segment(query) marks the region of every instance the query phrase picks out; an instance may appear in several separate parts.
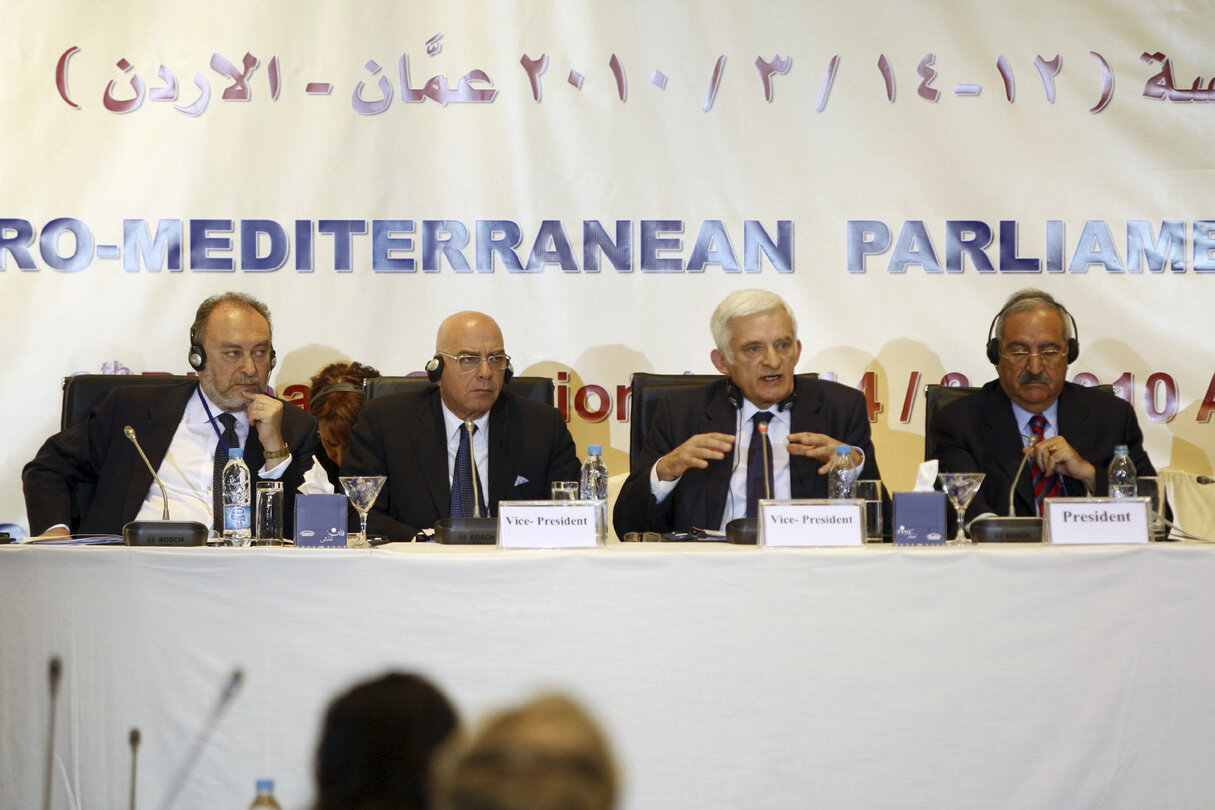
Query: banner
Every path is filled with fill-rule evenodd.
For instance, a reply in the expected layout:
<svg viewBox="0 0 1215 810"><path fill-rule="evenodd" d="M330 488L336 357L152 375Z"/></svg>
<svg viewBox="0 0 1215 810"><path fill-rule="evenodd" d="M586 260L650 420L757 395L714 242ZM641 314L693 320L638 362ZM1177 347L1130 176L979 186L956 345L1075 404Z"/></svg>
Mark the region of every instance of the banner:
<svg viewBox="0 0 1215 810"><path fill-rule="evenodd" d="M1212 473L1211 411L1215 406L1215 359L1202 336L1215 282L1215 218L1206 171L1215 107L1214 19L1202 3L1073 2L956 3L640 2L594 3L448 2L97 4L9 2L2 32L5 183L0 188L0 286L8 318L0 375L1 522L24 523L19 471L59 423L61 377L78 373L183 373L192 312L205 296L235 288L265 299L274 314L275 389L303 405L308 377L332 360L357 359L391 375L422 370L441 319L459 309L481 309L498 319L517 373L552 375L577 444L602 443L612 472L627 471L629 375L635 371L711 373L709 313L730 290L761 286L783 295L798 314L803 370L863 388L870 397L875 441L889 488L908 489L923 451L923 385L944 380L978 385L995 375L983 352L991 319L1009 294L1027 285L1049 290L1075 314L1082 351L1068 378L1112 384L1135 406L1154 464Z"/></svg>

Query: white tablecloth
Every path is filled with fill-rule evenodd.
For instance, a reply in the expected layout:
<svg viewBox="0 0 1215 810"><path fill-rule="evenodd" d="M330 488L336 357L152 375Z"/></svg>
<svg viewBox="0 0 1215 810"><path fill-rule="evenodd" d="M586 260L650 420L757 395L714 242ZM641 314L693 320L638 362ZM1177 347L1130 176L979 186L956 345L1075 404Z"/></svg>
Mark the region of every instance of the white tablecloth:
<svg viewBox="0 0 1215 810"><path fill-rule="evenodd" d="M1172 544L1145 547L789 550L644 544L575 552L505 552L489 549L398 546L372 551L0 547L0 807L40 807L48 712L47 663L56 654L65 664L56 722L54 808L126 808L130 768L128 731L140 727L139 806L156 808L235 666L244 670L244 683L182 792L179 808L246 807L257 777L274 777L285 808L305 808L312 797L311 760L322 711L335 691L389 668L419 671L443 686L468 721L548 686L570 692L597 713L619 752L627 810L859 808L1205 808L1215 805L1215 632L1215 547Z"/></svg>

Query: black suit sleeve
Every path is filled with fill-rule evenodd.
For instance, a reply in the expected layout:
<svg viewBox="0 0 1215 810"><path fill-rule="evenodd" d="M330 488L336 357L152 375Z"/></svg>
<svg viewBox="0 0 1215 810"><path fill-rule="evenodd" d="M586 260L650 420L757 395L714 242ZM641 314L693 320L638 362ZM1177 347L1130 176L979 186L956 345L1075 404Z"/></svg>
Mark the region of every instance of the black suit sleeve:
<svg viewBox="0 0 1215 810"><path fill-rule="evenodd" d="M636 470L631 472L619 493L613 512L613 526L621 540L628 532L653 531L664 532L672 530L674 521L673 513L676 497L673 491L661 502L657 501L651 489L651 470L658 460L686 440L673 416L670 397L664 397L657 407L652 426L646 436Z"/></svg>
<svg viewBox="0 0 1215 810"><path fill-rule="evenodd" d="M371 475L389 476L389 464L385 454L389 449L384 433L384 419L390 418L391 414L384 414L384 400L368 402L353 428L344 454L340 472L342 476ZM393 489L400 490L399 484L405 482L395 482L389 477L368 514L368 535L386 537L392 541L409 541L420 530L391 516ZM357 531L359 526L357 513L351 506L349 529ZM403 448L397 447L396 452L404 452Z"/></svg>
<svg viewBox="0 0 1215 810"><path fill-rule="evenodd" d="M968 520L985 513L1006 514L1007 503L1000 504L996 502L999 491L1003 491L1006 499L1008 486L1012 483L990 469L985 469L980 459L975 456L975 437L967 436L967 430L973 427L972 420L979 418L974 414L968 416L962 412L962 402L957 402L936 412L929 428L938 461L938 472L985 472L985 480L974 496L966 512Z"/></svg>
<svg viewBox="0 0 1215 810"><path fill-rule="evenodd" d="M312 466L314 452L319 434L316 419L310 414L289 403L284 404L283 437L291 452L291 462L279 480L283 481L284 501L284 530L287 537L294 537L295 498L307 472Z"/></svg>
<svg viewBox="0 0 1215 810"><path fill-rule="evenodd" d="M82 486L94 489L99 476L101 464L107 453L117 409L115 392L111 392L84 420L47 439L32 460L23 469L22 482L31 534L39 534L54 525L72 525L73 491Z"/></svg>

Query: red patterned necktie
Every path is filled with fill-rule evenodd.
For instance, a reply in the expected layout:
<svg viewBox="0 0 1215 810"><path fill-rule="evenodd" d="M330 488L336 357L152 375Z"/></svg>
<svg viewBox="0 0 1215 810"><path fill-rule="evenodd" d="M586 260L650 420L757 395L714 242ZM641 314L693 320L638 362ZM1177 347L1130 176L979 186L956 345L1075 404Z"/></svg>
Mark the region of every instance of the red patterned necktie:
<svg viewBox="0 0 1215 810"><path fill-rule="evenodd" d="M1041 516L1044 499L1048 497L1057 497L1063 493L1063 485L1062 476L1058 474L1048 477L1044 473L1035 460L1031 460L1031 478L1034 490L1037 514ZM1030 421L1030 428L1038 443L1044 441L1044 431L1047 424L1046 418L1040 414L1035 414Z"/></svg>

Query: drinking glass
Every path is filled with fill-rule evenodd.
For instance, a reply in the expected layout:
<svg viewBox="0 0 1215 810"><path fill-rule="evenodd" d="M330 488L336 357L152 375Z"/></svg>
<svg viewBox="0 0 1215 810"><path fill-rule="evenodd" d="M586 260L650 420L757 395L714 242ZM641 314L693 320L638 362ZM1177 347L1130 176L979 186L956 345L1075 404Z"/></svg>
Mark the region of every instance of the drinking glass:
<svg viewBox="0 0 1215 810"><path fill-rule="evenodd" d="M352 539L348 538L347 546L354 548L369 548L366 531L368 512L375 502L382 487L386 480L386 476L341 476L339 480L352 506L358 511L360 518L360 531L357 538Z"/></svg>
<svg viewBox="0 0 1215 810"><path fill-rule="evenodd" d="M1137 482L1137 496L1150 498L1150 510L1149 535L1154 540L1163 539L1166 533L1166 528L1162 516L1163 509L1162 502L1162 494L1158 478L1154 476L1139 476Z"/></svg>
<svg viewBox="0 0 1215 810"><path fill-rule="evenodd" d="M864 501L865 513L866 543L879 543L883 541L882 484L880 480L858 480L856 486L856 497Z"/></svg>
<svg viewBox="0 0 1215 810"><path fill-rule="evenodd" d="M983 473L963 473L942 473L938 475L938 480L943 490L955 508L958 522L956 535L951 539L947 541L947 545L955 546L973 544L974 541L966 536L964 530L965 523L964 514L966 509L976 493L985 477Z"/></svg>
<svg viewBox="0 0 1215 810"><path fill-rule="evenodd" d="M284 504L283 481L258 481L256 488L256 507L254 545L263 546L282 546L284 542Z"/></svg>
<svg viewBox="0 0 1215 810"><path fill-rule="evenodd" d="M579 497L579 482L575 481L552 481L550 488L551 500L577 500Z"/></svg>

